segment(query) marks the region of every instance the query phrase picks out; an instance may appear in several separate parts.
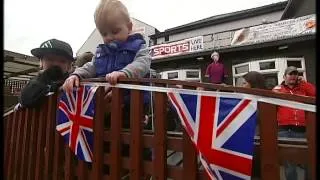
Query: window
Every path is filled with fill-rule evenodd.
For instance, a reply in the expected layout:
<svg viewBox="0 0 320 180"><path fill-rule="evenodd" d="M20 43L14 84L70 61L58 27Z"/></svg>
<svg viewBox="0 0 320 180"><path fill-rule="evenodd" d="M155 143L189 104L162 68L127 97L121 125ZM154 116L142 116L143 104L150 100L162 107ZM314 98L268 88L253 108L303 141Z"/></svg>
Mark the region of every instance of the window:
<svg viewBox="0 0 320 180"><path fill-rule="evenodd" d="M235 67L235 71L237 75L238 74L249 72L249 65L242 65L244 66Z"/></svg>
<svg viewBox="0 0 320 180"><path fill-rule="evenodd" d="M236 64L232 66L233 78L233 85L235 86L239 86L241 85L243 81L242 76L248 72L251 71L257 71L263 74L265 78L266 84L267 89L271 89L275 86L279 84L283 81L283 77L285 69L289 66L293 66L297 67L300 76L303 76L306 80L306 76L305 61L303 57L297 58L291 58L283 57L281 58L268 59L260 60L252 60L252 61L240 64Z"/></svg>
<svg viewBox="0 0 320 180"><path fill-rule="evenodd" d="M269 89L274 89L272 88L278 85L278 77L277 73L274 73L270 74L264 74L266 88Z"/></svg>
<svg viewBox="0 0 320 180"><path fill-rule="evenodd" d="M293 66L297 68L302 68L302 64L301 61L297 60L288 60L287 63L288 68L289 66Z"/></svg>
<svg viewBox="0 0 320 180"><path fill-rule="evenodd" d="M186 71L186 77L189 78L199 78L199 71Z"/></svg>
<svg viewBox="0 0 320 180"><path fill-rule="evenodd" d="M167 34L165 37L165 42L169 41L169 36Z"/></svg>
<svg viewBox="0 0 320 180"><path fill-rule="evenodd" d="M260 62L259 64L260 70L261 70L275 69L275 61L271 61L269 62Z"/></svg>
<svg viewBox="0 0 320 180"><path fill-rule="evenodd" d="M242 86L243 82L245 81L243 77L238 77L236 78L235 79L235 86L240 87L238 86Z"/></svg>
<svg viewBox="0 0 320 180"><path fill-rule="evenodd" d="M168 73L168 79L173 79L178 78L178 72L170 72L172 73Z"/></svg>
<svg viewBox="0 0 320 180"><path fill-rule="evenodd" d="M172 79L177 80L192 81L201 82L201 70L199 69L179 69L181 70L176 70L166 71L160 72L162 80L163 79Z"/></svg>

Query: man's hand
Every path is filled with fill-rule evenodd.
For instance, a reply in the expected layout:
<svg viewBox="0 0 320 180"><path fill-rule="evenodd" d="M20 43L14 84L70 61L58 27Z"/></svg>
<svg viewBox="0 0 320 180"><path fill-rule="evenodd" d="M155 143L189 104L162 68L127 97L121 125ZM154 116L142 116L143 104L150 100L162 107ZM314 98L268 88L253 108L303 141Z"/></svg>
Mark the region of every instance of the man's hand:
<svg viewBox="0 0 320 180"><path fill-rule="evenodd" d="M111 85L115 85L117 83L118 79L122 77L125 78L128 76L123 72L115 71L114 72L107 74L106 74L105 78L106 76L106 81L110 83Z"/></svg>
<svg viewBox="0 0 320 180"><path fill-rule="evenodd" d="M55 81L62 80L64 76L64 74L62 70L59 66L53 66L47 69L41 74L39 76L39 80L45 83L49 83L53 81Z"/></svg>
<svg viewBox="0 0 320 180"><path fill-rule="evenodd" d="M62 87L64 91L68 92L66 93L71 93L73 89L74 84L77 87L79 87L79 80L78 76L74 75L72 75L66 79Z"/></svg>
<svg viewBox="0 0 320 180"><path fill-rule="evenodd" d="M298 76L298 82L305 81L305 78L302 76Z"/></svg>

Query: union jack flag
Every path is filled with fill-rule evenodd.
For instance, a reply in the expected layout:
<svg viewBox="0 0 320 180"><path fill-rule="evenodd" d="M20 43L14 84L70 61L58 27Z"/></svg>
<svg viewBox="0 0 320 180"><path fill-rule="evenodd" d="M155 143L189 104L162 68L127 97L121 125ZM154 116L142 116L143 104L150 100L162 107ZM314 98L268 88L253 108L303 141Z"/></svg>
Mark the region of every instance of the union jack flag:
<svg viewBox="0 0 320 180"><path fill-rule="evenodd" d="M72 93L63 92L59 100L58 106L57 119L57 125L56 129L64 138L64 140L79 159L89 162L92 162L93 138L93 121L95 105L95 97L94 95L97 88L85 85L74 89Z"/></svg>
<svg viewBox="0 0 320 180"><path fill-rule="evenodd" d="M254 145L254 133L257 116L256 112L257 108L257 103L255 100L241 99L229 97L215 97L211 96L182 94L175 92L168 92L168 96L171 102L174 106L186 131L195 145L199 153L200 160L205 170L210 178L219 180L226 179L251 179L252 156Z"/></svg>

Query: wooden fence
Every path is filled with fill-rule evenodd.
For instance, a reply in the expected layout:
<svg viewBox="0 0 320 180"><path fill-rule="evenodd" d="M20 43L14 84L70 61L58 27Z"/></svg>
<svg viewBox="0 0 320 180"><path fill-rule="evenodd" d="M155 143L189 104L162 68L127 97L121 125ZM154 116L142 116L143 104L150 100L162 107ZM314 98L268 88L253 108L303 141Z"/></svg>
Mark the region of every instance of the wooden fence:
<svg viewBox="0 0 320 180"><path fill-rule="evenodd" d="M185 131L179 135L171 135L167 133L167 94L159 92L154 92L154 103L155 115L153 131L143 130L140 120L143 116L143 106L142 91L136 90L131 90L130 129L124 130L121 125L123 117L121 109L123 100L122 95L124 89L116 88L112 89L111 127L108 129L104 128L105 105L103 88L99 87L96 93L96 108L94 122L94 140L93 163L88 163L78 160L64 143L62 138L55 129L57 105L57 95L53 95L47 98L41 107L24 109L9 114L4 117L4 135L5 139L4 162L4 177L9 180L23 179L32 180L54 179L79 180L92 179L96 180L105 179L121 179L125 174L129 174L130 178L134 180L152 176L153 179L207 179L206 174L197 159L197 152ZM306 112L306 127L307 141L301 141L279 140L277 136L277 123L276 118L277 106L272 104L258 102L258 112L260 131L260 138L256 143L256 151L260 158L261 179L280 179L280 165L286 160L302 164L307 164L310 171L310 176L315 180L316 152L316 128L315 113ZM241 88L200 83L153 79L122 79L121 83L139 84L144 83L150 83L154 86L163 87L170 85L181 85L187 89L194 89L201 86L207 90L215 90L244 93L296 101L308 104L315 104L315 98L276 94L269 91ZM181 165L174 166L167 164L167 150L182 152L184 157ZM144 149L152 150L152 159L145 158L143 154ZM123 144L129 145L129 155L125 157L122 153ZM87 81L101 82L101 79L92 79Z"/></svg>

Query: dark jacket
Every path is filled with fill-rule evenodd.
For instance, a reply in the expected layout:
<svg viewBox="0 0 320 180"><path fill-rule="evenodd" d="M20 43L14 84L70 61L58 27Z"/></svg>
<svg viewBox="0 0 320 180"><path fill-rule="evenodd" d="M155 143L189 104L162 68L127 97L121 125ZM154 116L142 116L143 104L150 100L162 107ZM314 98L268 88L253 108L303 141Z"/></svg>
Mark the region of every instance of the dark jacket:
<svg viewBox="0 0 320 180"><path fill-rule="evenodd" d="M44 71L39 73L39 75L29 81L27 85L22 89L19 99L19 103L20 103L22 107L34 107L40 105L42 101L44 96L45 96L50 92L56 92L61 85L62 85L64 81L68 76L66 72L65 75L60 68L56 66L54 66Z"/></svg>

